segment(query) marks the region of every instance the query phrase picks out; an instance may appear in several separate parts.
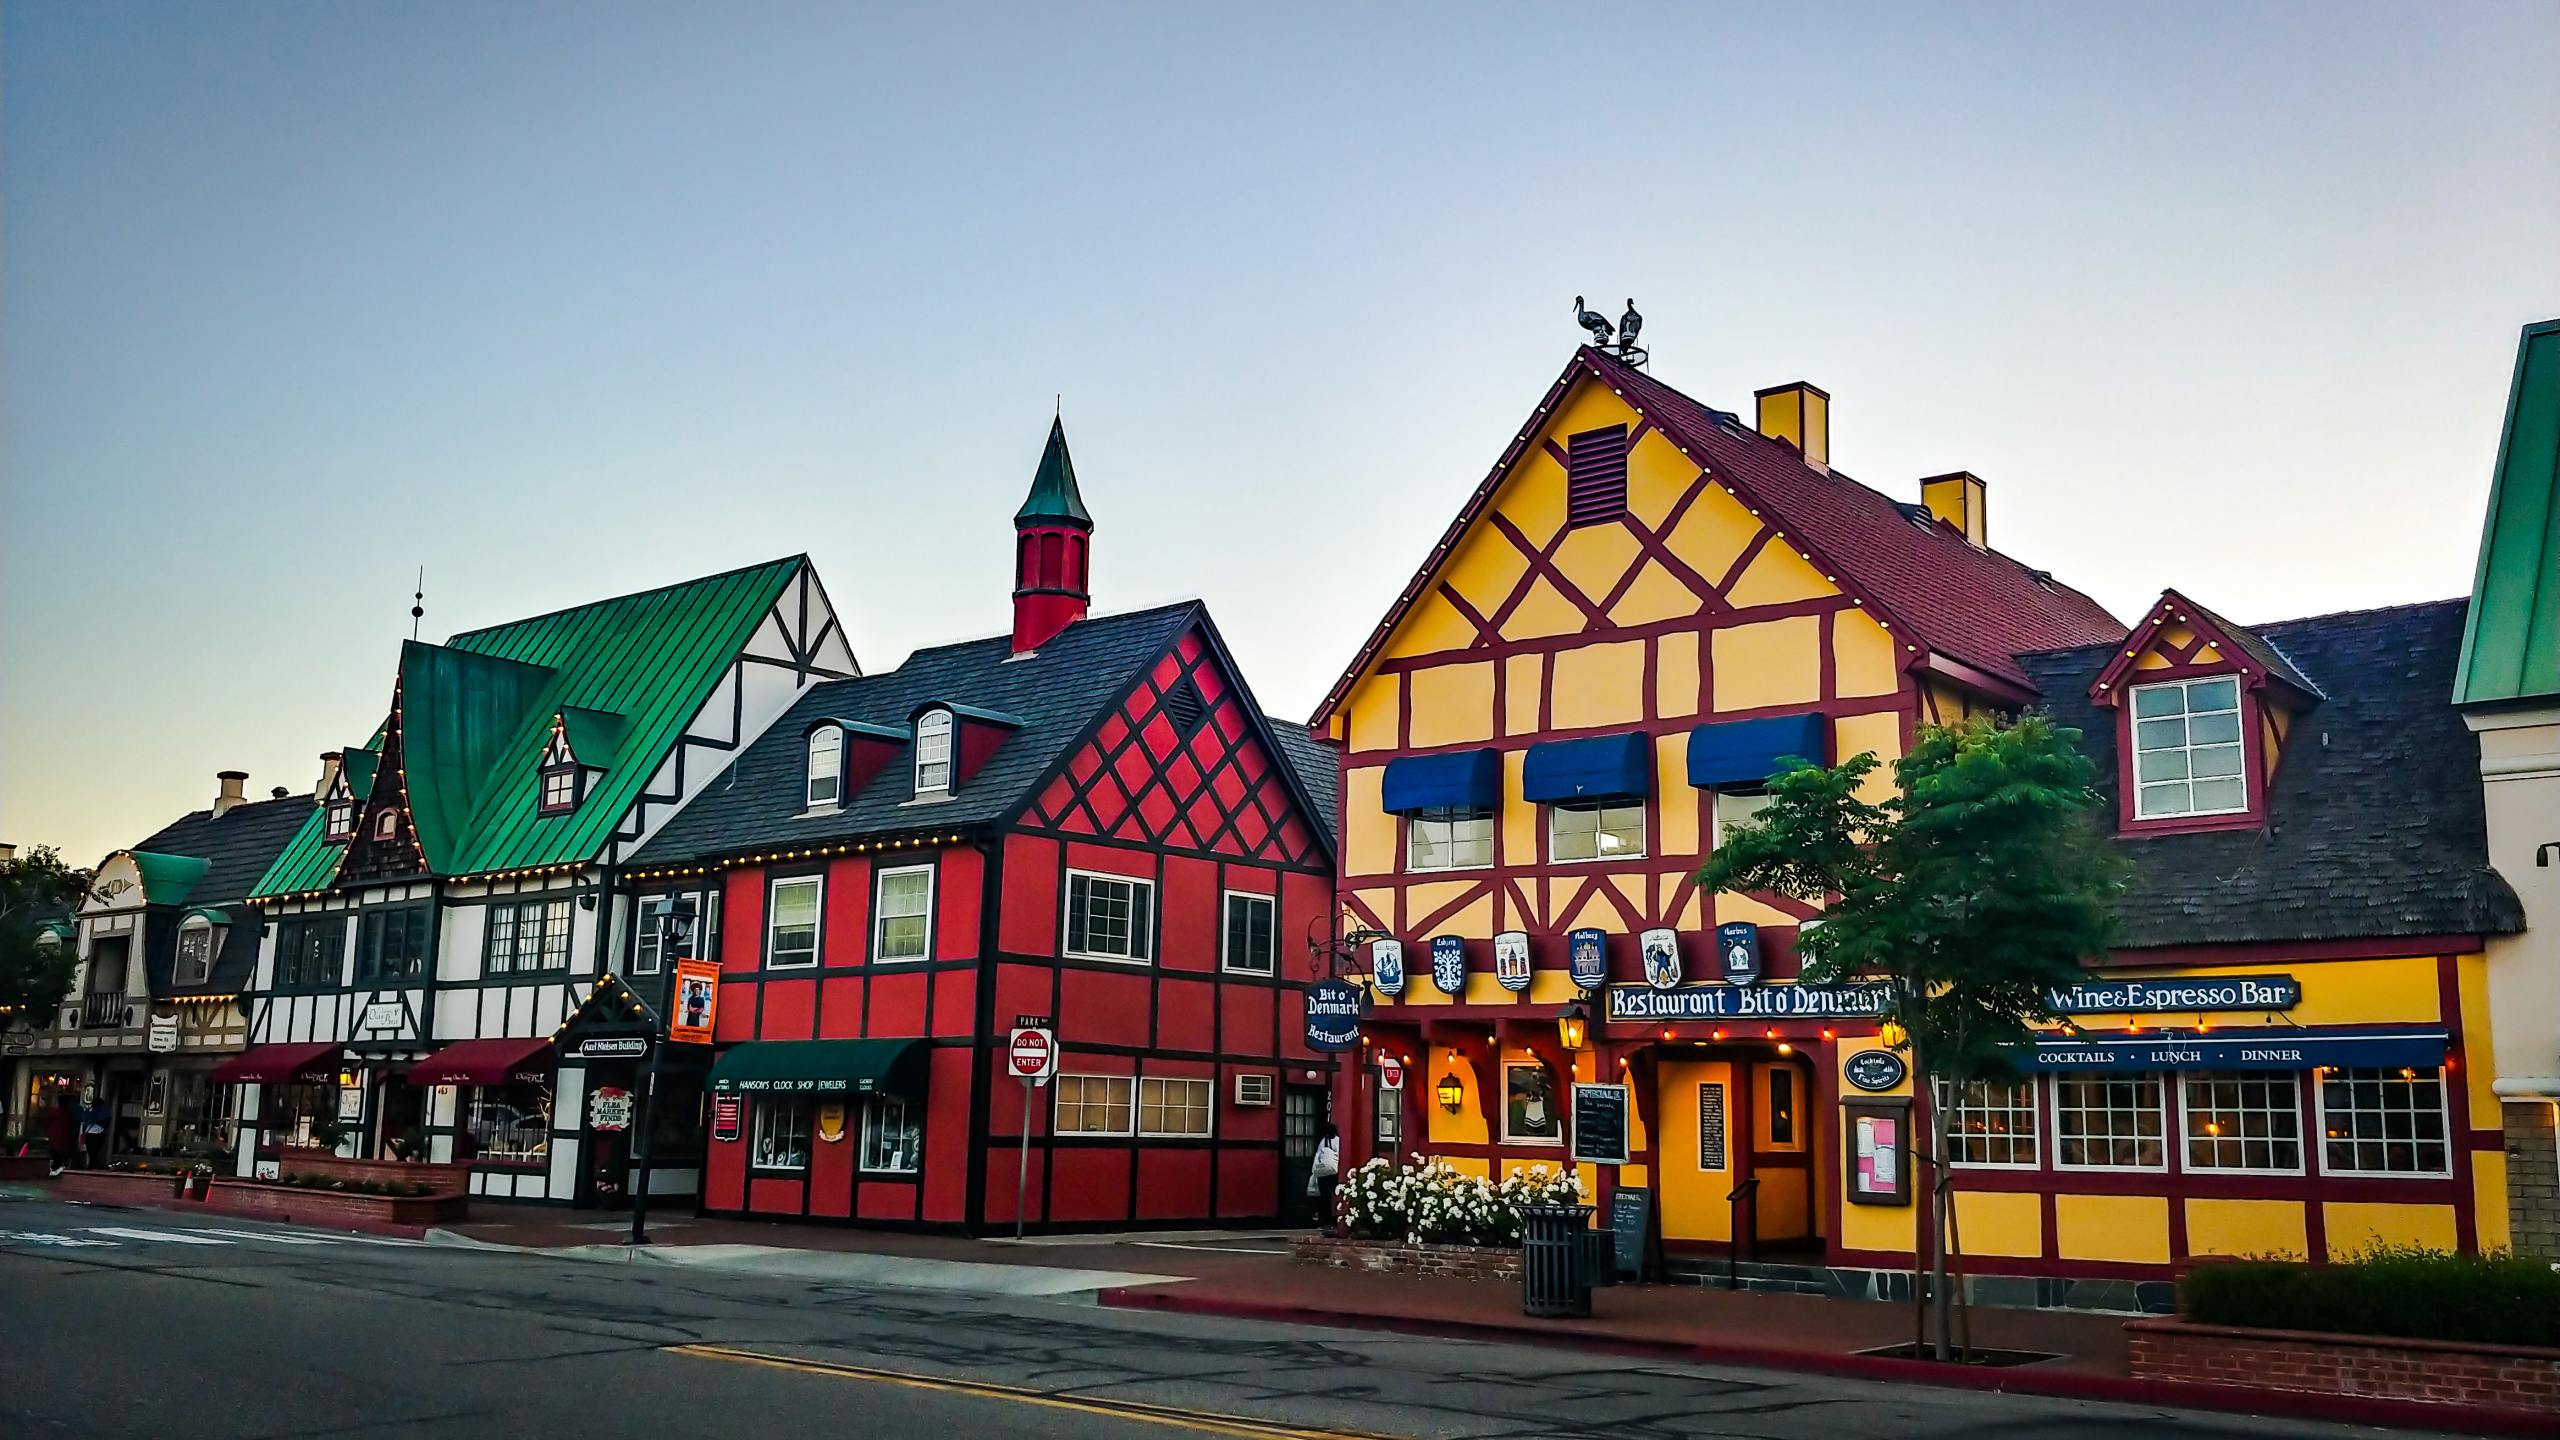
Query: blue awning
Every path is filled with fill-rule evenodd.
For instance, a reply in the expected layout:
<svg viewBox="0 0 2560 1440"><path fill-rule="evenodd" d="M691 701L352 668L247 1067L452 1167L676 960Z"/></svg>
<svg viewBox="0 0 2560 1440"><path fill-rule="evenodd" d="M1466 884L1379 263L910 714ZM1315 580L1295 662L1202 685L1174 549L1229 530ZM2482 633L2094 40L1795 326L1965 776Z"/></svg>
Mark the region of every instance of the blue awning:
<svg viewBox="0 0 2560 1440"><path fill-rule="evenodd" d="M1501 803L1502 786L1500 752L1487 750L1401 758L1389 761L1382 779L1382 809L1389 813L1405 814L1424 810L1447 809L1496 811Z"/></svg>
<svg viewBox="0 0 2560 1440"><path fill-rule="evenodd" d="M2288 1030L2178 1037L2152 1035L2107 1039L2043 1040L2017 1056L2020 1068L2030 1072L2131 1072L2177 1070L2310 1070L2322 1067L2435 1069L2443 1064L2448 1038L2441 1031L2329 1033Z"/></svg>
<svg viewBox="0 0 2560 1440"><path fill-rule="evenodd" d="M1640 732L1534 745L1526 753L1523 776L1523 798L1537 803L1641 797L1650 793L1652 737Z"/></svg>
<svg viewBox="0 0 2560 1440"><path fill-rule="evenodd" d="M1818 765L1828 764L1827 726L1823 715L1807 713L1704 725L1691 730L1688 749L1689 782L1693 787L1712 788L1763 784L1786 768L1781 761L1790 755Z"/></svg>

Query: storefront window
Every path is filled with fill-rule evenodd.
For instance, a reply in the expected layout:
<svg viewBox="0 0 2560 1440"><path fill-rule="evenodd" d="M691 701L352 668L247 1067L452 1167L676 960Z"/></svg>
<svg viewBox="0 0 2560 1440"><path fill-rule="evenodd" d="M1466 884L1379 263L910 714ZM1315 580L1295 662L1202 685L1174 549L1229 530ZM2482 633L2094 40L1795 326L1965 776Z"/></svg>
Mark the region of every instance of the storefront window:
<svg viewBox="0 0 2560 1440"><path fill-rule="evenodd" d="M2330 1174L2441 1175L2450 1172L2441 1070L2329 1068L2321 1072L2318 1089L2323 1144L2322 1170Z"/></svg>
<svg viewBox="0 0 2560 1440"><path fill-rule="evenodd" d="M524 1081L501 1086L477 1087L471 1093L465 1128L473 1158L483 1161L531 1163L547 1160L554 1098L550 1086Z"/></svg>
<svg viewBox="0 0 2560 1440"><path fill-rule="evenodd" d="M279 1144L310 1145L313 1128L319 1124L338 1124L340 1089L333 1083L300 1083L266 1088L262 1124Z"/></svg>
<svg viewBox="0 0 2560 1440"><path fill-rule="evenodd" d="M922 1107L915 1102L895 1097L879 1096L869 1101L865 1108L862 1168L869 1172L914 1173L920 1170Z"/></svg>
<svg viewBox="0 0 2560 1440"><path fill-rule="evenodd" d="M2053 1083L2056 1166L2068 1169L2129 1169L2158 1170L2166 1168L2163 1080L2156 1075L2055 1076Z"/></svg>
<svg viewBox="0 0 2560 1440"><path fill-rule="evenodd" d="M1126 1136L1132 1133L1134 1124L1134 1081L1126 1076L1061 1075L1056 1079L1055 1132L1060 1135Z"/></svg>
<svg viewBox="0 0 2560 1440"><path fill-rule="evenodd" d="M1954 1088L1954 1102L1946 1103L1947 1088L1941 1085L1942 1123L1945 1128L1947 1153L1954 1165L2003 1168L2034 1168L2037 1163L2038 1134L2035 1092L2032 1080L1975 1080Z"/></svg>
<svg viewBox="0 0 2560 1440"><path fill-rule="evenodd" d="M1139 1081L1139 1130L1142 1135L1173 1138L1207 1138L1211 1133L1212 1082L1208 1080L1147 1077Z"/></svg>
<svg viewBox="0 0 2560 1440"><path fill-rule="evenodd" d="M233 1143L232 1098L237 1093L234 1087L213 1085L209 1071L181 1070L170 1073L167 1107L167 1146L179 1150L226 1150Z"/></svg>
<svg viewBox="0 0 2560 1440"><path fill-rule="evenodd" d="M1503 1141L1510 1143L1552 1144L1562 1142L1562 1116L1552 1077L1543 1063L1534 1060L1507 1062L1503 1065L1505 1098Z"/></svg>
<svg viewBox="0 0 2560 1440"><path fill-rule="evenodd" d="M812 1121L812 1105L805 1099L761 1098L756 1100L751 1163L756 1169L804 1171L809 1163Z"/></svg>
<svg viewBox="0 0 2560 1440"><path fill-rule="evenodd" d="M2186 1163L2189 1170L2255 1171L2299 1174L2303 1167L2300 1132L2300 1104L2296 1076L2282 1072L2189 1073L2181 1077Z"/></svg>

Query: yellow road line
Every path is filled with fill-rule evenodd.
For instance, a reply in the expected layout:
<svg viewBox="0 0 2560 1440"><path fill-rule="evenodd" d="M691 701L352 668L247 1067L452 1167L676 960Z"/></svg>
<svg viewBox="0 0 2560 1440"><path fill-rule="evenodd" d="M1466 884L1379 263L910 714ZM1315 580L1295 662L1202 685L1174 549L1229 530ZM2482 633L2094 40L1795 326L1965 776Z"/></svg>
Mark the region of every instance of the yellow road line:
<svg viewBox="0 0 2560 1440"><path fill-rule="evenodd" d="M948 1378L835 1363L706 1344L685 1344L666 1347L673 1353L930 1391L991 1399L1157 1425L1244 1440L1388 1440L1362 1432L1292 1426L1236 1415L1190 1410L1135 1401L1062 1396L1016 1386Z"/></svg>

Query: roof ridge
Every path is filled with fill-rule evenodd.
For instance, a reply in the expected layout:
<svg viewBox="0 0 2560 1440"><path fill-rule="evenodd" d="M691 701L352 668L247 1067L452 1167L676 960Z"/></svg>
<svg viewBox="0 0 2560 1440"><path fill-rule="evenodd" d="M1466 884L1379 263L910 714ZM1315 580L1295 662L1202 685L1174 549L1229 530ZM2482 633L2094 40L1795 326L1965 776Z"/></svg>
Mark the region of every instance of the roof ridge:
<svg viewBox="0 0 2560 1440"><path fill-rule="evenodd" d="M457 642L466 639L617 603L694 587L794 562L809 566L810 558L806 551L735 567L721 571L579 603L450 634L443 645L448 648L459 648Z"/></svg>
<svg viewBox="0 0 2560 1440"><path fill-rule="evenodd" d="M998 642L1010 643L1010 632L996 632L988 635L918 647L910 651L895 669L847 678L853 681L895 674L918 657ZM1205 602L1197 597L1138 610L1102 615L1089 615L1076 621L1075 625L1088 625L1135 620L1204 606ZM834 684L848 683L840 680L825 683Z"/></svg>
<svg viewBox="0 0 2560 1440"><path fill-rule="evenodd" d="M2453 606L2469 606L2469 596L2457 596L2433 600L2404 602L2389 605L2353 607L2272 621L2257 622L2245 628L2262 632L2273 626L2296 626L2309 623L2354 617L2380 615Z"/></svg>

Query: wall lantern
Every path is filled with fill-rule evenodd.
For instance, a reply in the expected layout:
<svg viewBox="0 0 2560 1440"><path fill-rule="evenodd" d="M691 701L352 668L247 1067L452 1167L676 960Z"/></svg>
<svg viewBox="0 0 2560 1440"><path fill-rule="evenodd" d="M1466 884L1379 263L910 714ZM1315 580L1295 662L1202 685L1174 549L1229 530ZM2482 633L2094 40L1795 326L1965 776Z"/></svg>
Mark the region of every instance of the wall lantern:
<svg viewBox="0 0 2560 1440"><path fill-rule="evenodd" d="M1587 1002L1578 998L1561 1009L1557 1016L1558 1032L1561 1045L1567 1052L1578 1052L1585 1049L1591 1015Z"/></svg>
<svg viewBox="0 0 2560 1440"><path fill-rule="evenodd" d="M337 1080L338 1087L342 1089L351 1089L356 1087L357 1083L356 1077L352 1070L342 1069L339 1073Z"/></svg>
<svg viewBox="0 0 2560 1440"><path fill-rule="evenodd" d="M1907 1040L1907 1030L1898 1023L1888 1020L1880 1025L1877 1034L1877 1038L1880 1044L1889 1049L1899 1049Z"/></svg>
<svg viewBox="0 0 2560 1440"><path fill-rule="evenodd" d="M1451 1070L1445 1073L1435 1086L1435 1096L1444 1111L1452 1115L1457 1114L1463 1099L1463 1085Z"/></svg>

